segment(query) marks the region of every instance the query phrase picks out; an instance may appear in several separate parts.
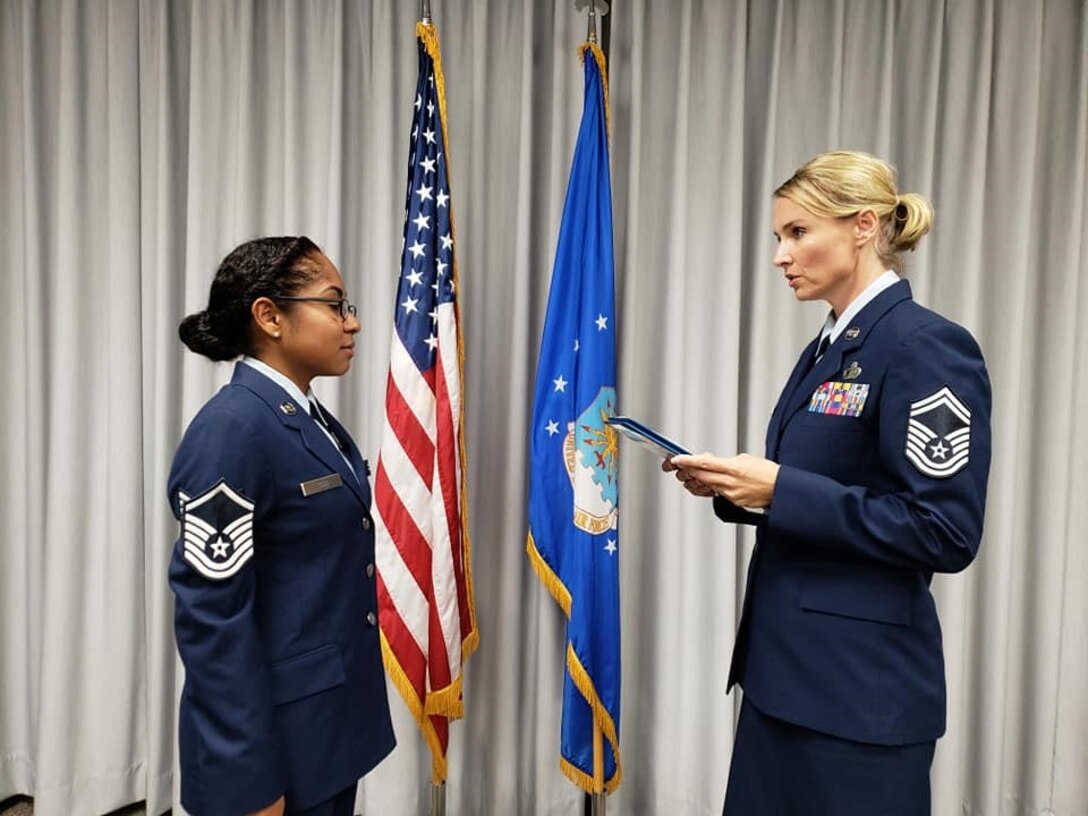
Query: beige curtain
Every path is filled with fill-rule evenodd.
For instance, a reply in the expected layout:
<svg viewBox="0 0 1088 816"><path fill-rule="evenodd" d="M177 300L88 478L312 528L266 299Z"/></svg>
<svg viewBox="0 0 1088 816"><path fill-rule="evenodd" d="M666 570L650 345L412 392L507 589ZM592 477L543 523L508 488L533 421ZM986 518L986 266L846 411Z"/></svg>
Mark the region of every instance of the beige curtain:
<svg viewBox="0 0 1088 816"><path fill-rule="evenodd" d="M175 324L202 303L217 262L233 245L258 234L307 232L337 261L359 305L364 330L352 375L315 386L370 455L378 446L401 230L405 157L416 68L414 4L396 0L0 0L0 357L8 398L0 435L0 798L29 793L43 816L95 815L144 798L153 814L172 807L177 678L165 568L175 529L165 504L164 477L184 423L230 372L181 352ZM771 266L770 190L813 153L839 146L872 150L898 165L901 185L935 201L937 226L907 263L917 299L970 327L982 344L993 377L995 449L985 543L967 573L934 579L945 632L950 718L934 764L934 813L1088 815L1088 508L1088 432L1077 418L1088 397L1088 12L1082 0L616 0L609 19L621 407L700 449L759 452L770 409L801 345L816 333L823 310L795 304ZM452 728L449 814L578 814L582 798L557 769L563 622L525 559L527 423L550 270L583 95L576 51L586 24L567 1L432 0L444 52L466 339L470 503L481 648L468 664L465 720ZM723 688L751 544L634 451L622 460L623 783L608 808L623 815L720 813L737 703ZM360 812L426 814L430 759L398 697L392 697L399 748L360 787Z"/></svg>

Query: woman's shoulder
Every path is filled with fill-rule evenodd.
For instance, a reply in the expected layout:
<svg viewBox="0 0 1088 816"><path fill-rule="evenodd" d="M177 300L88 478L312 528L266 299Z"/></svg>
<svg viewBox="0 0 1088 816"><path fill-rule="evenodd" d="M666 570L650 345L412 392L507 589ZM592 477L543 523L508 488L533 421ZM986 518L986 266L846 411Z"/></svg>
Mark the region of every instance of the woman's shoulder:
<svg viewBox="0 0 1088 816"><path fill-rule="evenodd" d="M981 351L977 342L972 333L964 326L929 308L912 300L905 300L893 312L889 327L893 332L900 346L906 347L951 346L981 356Z"/></svg>
<svg viewBox="0 0 1088 816"><path fill-rule="evenodd" d="M196 437L220 436L226 439L247 438L274 418L265 402L251 391L229 382L209 399L198 411L190 422L185 435L186 440Z"/></svg>

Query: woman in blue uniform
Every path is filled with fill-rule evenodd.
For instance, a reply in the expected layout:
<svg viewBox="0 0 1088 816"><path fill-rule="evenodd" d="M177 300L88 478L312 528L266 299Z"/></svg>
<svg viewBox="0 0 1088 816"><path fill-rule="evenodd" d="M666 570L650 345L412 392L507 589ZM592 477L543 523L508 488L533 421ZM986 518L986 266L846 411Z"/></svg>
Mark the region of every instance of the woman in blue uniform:
<svg viewBox="0 0 1088 816"><path fill-rule="evenodd" d="M778 400L767 430L766 457L677 456L665 463L694 495L714 497L714 510L724 522L756 524L757 536L729 678L744 690L724 810L726 816L870 814L913 815L930 813L929 772L936 740L945 731L945 679L940 628L929 584L934 573L956 573L971 563L980 545L990 454L991 388L980 348L965 329L914 302L901 270L900 253L913 248L930 227L933 211L924 197L896 192L894 172L886 163L864 153L833 152L813 158L775 191L773 220L778 247L774 260L798 301L824 300L832 309L819 334L803 351Z"/></svg>
<svg viewBox="0 0 1088 816"><path fill-rule="evenodd" d="M338 270L313 242L304 237L275 237L247 241L224 258L211 285L208 308L183 320L178 332L188 348L217 362L239 358L231 380L193 418L175 454L168 485L169 501L181 527L168 574L175 597L175 634L186 675L178 714L182 804L194 816L278 815L351 816L358 780L394 748L379 638L368 468L348 433L316 399L309 385L315 376L341 376L349 370L359 324Z"/></svg>

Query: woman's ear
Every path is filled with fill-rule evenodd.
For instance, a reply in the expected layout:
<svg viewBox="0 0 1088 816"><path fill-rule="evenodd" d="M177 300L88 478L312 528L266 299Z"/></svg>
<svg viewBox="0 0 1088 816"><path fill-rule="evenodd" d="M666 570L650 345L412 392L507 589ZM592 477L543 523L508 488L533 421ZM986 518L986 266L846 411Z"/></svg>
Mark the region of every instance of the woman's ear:
<svg viewBox="0 0 1088 816"><path fill-rule="evenodd" d="M865 208L856 214L855 219L855 227L856 241L858 246L863 245L871 240L876 234L880 228L880 222L879 217L872 208Z"/></svg>
<svg viewBox="0 0 1088 816"><path fill-rule="evenodd" d="M274 302L266 297L260 297L254 301L251 307L251 313L258 331L270 338L278 339L282 332L282 314Z"/></svg>

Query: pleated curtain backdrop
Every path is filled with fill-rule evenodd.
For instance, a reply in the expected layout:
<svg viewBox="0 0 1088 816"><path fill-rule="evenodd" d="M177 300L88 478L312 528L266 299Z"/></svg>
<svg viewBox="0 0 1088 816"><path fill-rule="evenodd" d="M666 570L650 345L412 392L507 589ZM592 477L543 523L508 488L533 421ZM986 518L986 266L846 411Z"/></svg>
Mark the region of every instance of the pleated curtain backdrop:
<svg viewBox="0 0 1088 816"><path fill-rule="evenodd" d="M94 815L146 798L149 812L180 811L176 798L174 716L181 679L171 635L172 600L164 576L176 528L165 501L165 473L185 423L231 371L183 352L175 331L181 316L202 306L218 260L239 242L259 234L308 233L342 269L364 325L352 374L315 387L373 459L379 441L403 213L404 174L416 65L415 2L331 0L0 0L0 364L7 397L0 432L0 798L28 793L42 816ZM653 422L695 449L762 453L764 428L787 371L824 317L821 307L797 305L771 265L770 191L813 153L840 147L871 150L898 165L901 187L933 199L937 226L906 262L917 299L971 328L985 352L994 386L994 456L985 542L968 572L933 579L945 633L950 730L936 748L933 813L981 816L1088 815L1088 465L1088 429L1078 418L1088 400L1088 14L1084 0L615 0L609 21L621 410ZM579 814L582 796L557 769L563 633L561 616L525 558L528 416L550 272L583 91L577 53L586 22L568 1L432 0L444 52L467 356L467 429L474 572L481 643L466 672L466 718L452 729L449 814ZM638 451L622 458L623 783L608 809L619 814L719 814L739 701L723 688L753 539L721 523ZM399 747L359 788L362 814L426 814L430 758L397 696L391 698Z"/></svg>

